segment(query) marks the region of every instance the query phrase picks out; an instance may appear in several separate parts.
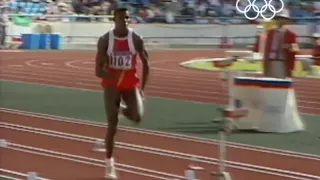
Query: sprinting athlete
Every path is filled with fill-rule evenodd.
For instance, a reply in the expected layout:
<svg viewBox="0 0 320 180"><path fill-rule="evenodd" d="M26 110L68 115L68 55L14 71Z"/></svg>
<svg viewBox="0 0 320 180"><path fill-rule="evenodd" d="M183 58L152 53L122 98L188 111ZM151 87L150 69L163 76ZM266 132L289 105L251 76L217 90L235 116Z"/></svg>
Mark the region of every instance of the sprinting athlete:
<svg viewBox="0 0 320 180"><path fill-rule="evenodd" d="M126 8L117 8L114 13L115 27L99 38L97 46L96 63L95 71L96 76L102 79L102 85L104 89L104 95L105 109L108 121L108 130L105 137L106 151L106 168L105 177L109 179L117 179L117 176L115 166L115 161L113 157L114 141L117 129L119 110L127 118L139 124L143 115L143 108L144 110L142 99L144 89L149 75L148 54L144 47L144 43L142 37L135 33L132 29L127 27L127 21L129 18ZM137 59L137 55L139 55L142 62L142 78L141 89L140 86L136 67ZM125 108L120 108L120 104L121 98L125 104Z"/></svg>

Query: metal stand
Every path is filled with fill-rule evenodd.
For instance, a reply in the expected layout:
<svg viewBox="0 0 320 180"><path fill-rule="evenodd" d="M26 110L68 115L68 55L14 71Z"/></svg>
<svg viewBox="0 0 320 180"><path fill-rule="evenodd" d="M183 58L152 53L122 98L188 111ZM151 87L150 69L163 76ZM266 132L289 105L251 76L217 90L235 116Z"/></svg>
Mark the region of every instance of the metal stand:
<svg viewBox="0 0 320 180"><path fill-rule="evenodd" d="M228 81L228 83L222 83L221 86L222 91L223 89L223 84L228 84L228 97L229 101L228 102L228 106L225 108L219 108L218 110L220 114L219 118L213 120L213 123L218 123L219 133L219 172L212 172L211 175L215 178L213 179L226 180L232 180L232 177L229 172L226 171L226 165L227 143L227 136L231 134L233 130L237 128L235 121L239 118L246 116L248 113L247 109L243 108L241 102L238 102L234 96L233 87L234 81L233 81L235 73L235 72L232 71L228 69L224 69L224 72L223 70L224 75L221 79L223 82Z"/></svg>
<svg viewBox="0 0 320 180"><path fill-rule="evenodd" d="M5 139L0 139L0 148L7 148L8 146L8 141Z"/></svg>
<svg viewBox="0 0 320 180"><path fill-rule="evenodd" d="M219 172L212 172L211 175L215 178L213 179L217 178L220 180L232 180L230 173L226 171L226 165L227 145L227 136L230 135L235 128L234 121L238 118L246 116L248 112L246 109L242 108L228 109L220 108L219 110L221 115L219 123Z"/></svg>
<svg viewBox="0 0 320 180"><path fill-rule="evenodd" d="M197 174L199 171L203 171L205 169L202 167L191 164L189 165L187 170L185 170L185 176L186 180L196 180L198 179L197 176L198 178Z"/></svg>
<svg viewBox="0 0 320 180"><path fill-rule="evenodd" d="M225 68L229 66L238 59L234 57L232 58L226 58L223 60L217 61L215 65L223 68L221 76L222 83L221 84L221 92L224 92L224 85L227 84L228 90L228 97L229 99L227 107L218 109L220 116L212 121L212 122L217 124L218 128L219 138L219 171L211 173L213 179L224 180L233 180L229 172L227 172L226 167L227 142L227 136L231 134L233 130L237 128L235 121L239 118L246 116L248 113L247 109L243 108L241 102L236 99L233 91L234 79L235 73L239 74L238 73L227 68ZM185 180L193 180L197 179L196 172L204 169L196 166L190 166L185 172ZM226 83L224 82L229 81Z"/></svg>
<svg viewBox="0 0 320 180"><path fill-rule="evenodd" d="M219 110L221 114L221 118L220 121L214 121L219 123L219 147L219 171L217 172L212 172L211 175L215 178L213 179L226 180L232 180L232 178L230 174L226 171L226 163L227 143L227 135L229 135L231 133L232 129L232 123L230 119L226 118L225 117L225 110L222 108L219 109Z"/></svg>

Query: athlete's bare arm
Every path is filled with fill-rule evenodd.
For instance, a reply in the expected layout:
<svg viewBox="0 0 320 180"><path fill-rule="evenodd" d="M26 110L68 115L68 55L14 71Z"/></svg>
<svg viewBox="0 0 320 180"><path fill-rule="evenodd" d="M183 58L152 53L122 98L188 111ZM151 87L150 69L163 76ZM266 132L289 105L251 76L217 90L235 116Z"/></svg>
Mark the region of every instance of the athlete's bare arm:
<svg viewBox="0 0 320 180"><path fill-rule="evenodd" d="M97 45L97 50L95 62L95 75L100 78L106 78L107 76L107 74L104 68L108 66L109 64L109 58L107 54L108 45L107 42L108 42L107 35L104 35L99 38Z"/></svg>
<svg viewBox="0 0 320 180"><path fill-rule="evenodd" d="M141 36L134 34L135 38L134 37L135 42L135 46L138 53L142 62L143 68L142 81L142 85L141 89L144 90L146 84L149 76L149 59L148 52L146 50L144 46L144 42Z"/></svg>

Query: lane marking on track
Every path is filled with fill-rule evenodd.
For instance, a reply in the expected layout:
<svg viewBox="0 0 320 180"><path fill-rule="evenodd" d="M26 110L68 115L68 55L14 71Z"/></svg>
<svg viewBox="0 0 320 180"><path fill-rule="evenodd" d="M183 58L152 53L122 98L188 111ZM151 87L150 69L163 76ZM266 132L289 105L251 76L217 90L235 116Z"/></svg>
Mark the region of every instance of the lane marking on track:
<svg viewBox="0 0 320 180"><path fill-rule="evenodd" d="M9 176L3 175L0 174L0 178L3 178L7 180L23 180L21 179Z"/></svg>
<svg viewBox="0 0 320 180"><path fill-rule="evenodd" d="M176 76L177 77L172 77L162 74L156 74L151 76L154 78L162 78L162 82L161 80L156 82L163 83L157 87L165 88L166 86L162 85L166 82L172 84L173 84L176 88L178 83L181 83L181 80L186 79L193 81L194 86L203 86L202 91L210 92L214 91L217 92L217 87L213 86L218 83L221 84L222 82L217 80L217 78L215 78L216 80L212 79L209 81L199 81L199 79L186 77L182 77ZM40 74L44 74L47 79L52 79L52 77L61 79L62 78L65 80L69 78L79 72L60 72L56 71L50 72L50 75L46 75L47 71L43 70L34 70L30 72L25 69L9 69L1 68L3 69L2 74L3 76L7 76L11 75L12 77L14 74L25 78L27 77L31 78L31 76L37 76ZM309 88L309 86L305 84L300 84L296 89L297 92L303 93L303 97L298 94L299 95L299 99L302 98L308 97L314 100L314 101L317 99L311 98L315 96L317 91L313 90L317 87L311 88ZM92 73L86 73L82 72L76 76L80 79L77 81L87 81L91 83L89 84L93 83L98 85L100 83L99 82L98 78L94 79ZM188 84L181 84L179 87L181 86L182 89L190 89L190 85ZM88 77L92 77L93 78L88 78ZM163 79L164 78L169 78L167 79Z"/></svg>
<svg viewBox="0 0 320 180"><path fill-rule="evenodd" d="M40 64L44 66L50 66L55 64L51 63L47 63L44 62Z"/></svg>
<svg viewBox="0 0 320 180"><path fill-rule="evenodd" d="M23 173L19 172L6 169L0 168L0 172L4 172L5 173L14 175L24 177L28 177L28 174ZM50 180L42 177L38 177L37 180ZM15 180L16 178L12 179L9 180ZM0 176L1 178L1 174Z"/></svg>
<svg viewBox="0 0 320 180"><path fill-rule="evenodd" d="M193 71L185 70L183 71L171 69L165 68L158 68L162 71L166 71L167 74L169 72L167 71L174 73L181 72L179 73L193 74L197 74L202 75L210 72L202 71ZM60 68L43 67L40 65L32 64L41 60L27 60L29 61L25 61L25 64L31 67L36 68L44 68L56 71L58 71L62 69ZM173 62L169 60L164 60L162 61L154 61L150 63L155 64L160 64L164 62ZM64 63L76 62L80 61L79 62L82 60L72 60L64 59ZM87 70L91 72L94 69L89 69ZM153 69L157 69L157 67L150 67ZM311 79L302 79L305 80L313 80ZM78 69L77 65L76 67L75 65L76 69ZM211 72L209 73L213 73L215 72ZM300 79L302 78L298 78L296 79ZM67 69L64 70L68 71ZM177 67L179 67L178 64ZM179 63L178 61L177 64ZM71 72L70 69L69 71Z"/></svg>
<svg viewBox="0 0 320 180"><path fill-rule="evenodd" d="M170 99L169 97L168 99ZM197 101L196 103L198 103Z"/></svg>
<svg viewBox="0 0 320 180"><path fill-rule="evenodd" d="M23 66L25 65L13 64L12 65L8 65L8 67L17 68L25 67Z"/></svg>
<svg viewBox="0 0 320 180"><path fill-rule="evenodd" d="M64 62L64 65L68 68L78 69L81 70L79 69L84 70L90 70L91 68L80 67L78 66L72 65L75 63L83 61L84 60L75 60L73 61L68 61Z"/></svg>
<svg viewBox="0 0 320 180"><path fill-rule="evenodd" d="M50 120L57 121L74 124L88 125L89 126L104 128L107 127L107 123L101 123L78 119L74 118L70 118L64 117L45 114L28 112L24 111L9 109L4 108L0 108L0 112L1 111L8 113L16 114L24 116L28 116L38 118L42 120ZM264 147L245 144L231 142L227 142L229 148L230 147L248 150L267 153L274 154L289 156L320 161L320 155L309 154L297 152L278 149ZM130 127L123 126L119 126L119 130L156 136L168 138L172 138L184 140L194 142L198 142L207 144L218 145L219 141L210 139L202 138L191 136L164 132L152 130L134 128Z"/></svg>
<svg viewBox="0 0 320 180"><path fill-rule="evenodd" d="M84 61L84 62L81 63L83 64L95 64L95 62L88 61Z"/></svg>
<svg viewBox="0 0 320 180"><path fill-rule="evenodd" d="M62 160L65 160L89 165L101 167L105 168L105 162L106 161L97 159L85 157L86 156L81 156L55 151L29 146L13 143L9 143L9 147L7 149L15 150L18 151L37 155L54 158ZM183 178L185 177L172 174L159 171L152 170L138 167L119 163L116 163L117 170L129 173L153 178L167 180L171 180L172 178L185 179Z"/></svg>
<svg viewBox="0 0 320 180"><path fill-rule="evenodd" d="M87 73L82 71L88 71L86 72L92 74L93 69L89 68L83 68L76 66L72 65L72 63L80 61L82 60L79 60L65 61L65 63L71 63L69 66L74 68L72 68L70 69L64 69L63 72L61 68L47 67L43 67L38 65L32 64L40 60L28 60L30 61L25 61L26 65L34 68L47 69L53 70L54 71L50 73L62 74L65 73L73 73L71 74L78 73L80 69L81 71L82 69L81 74L85 73ZM151 69L154 70L159 70L162 74L164 71L167 75L167 73L172 73L176 74L171 78L176 78L177 73L188 75L205 75L203 74L207 72L205 71L196 71L182 70L184 71L171 69L155 67L152 66ZM154 64L156 64L166 62L171 62L167 60L163 60L165 61L155 61ZM209 75L216 72L209 72L207 73L211 73L207 75L211 76ZM189 79L184 76L182 76L184 80L185 79ZM314 86L318 86L317 85L316 83L310 83L313 84ZM212 82L214 82L216 81L215 78ZM303 79L306 80L313 80L311 79ZM206 81L211 82L207 79L206 80ZM199 80L199 78L195 78L198 80ZM300 79L298 78L301 82L301 77ZM71 70L72 69L73 69L73 71Z"/></svg>
<svg viewBox="0 0 320 180"><path fill-rule="evenodd" d="M303 103L311 103L320 104L318 102L306 101ZM308 90L307 92L313 93L315 91L310 91ZM70 62L76 62L74 61L67 61ZM77 68L80 68L76 66L74 66ZM77 60L75 61L79 61L81 60ZM160 60L159 63L161 62ZM314 107L313 104L312 106ZM312 107L307 107L310 108ZM157 62L158 62L158 61L157 60ZM84 85L84 84L83 83L83 85ZM311 94L310 95L311 97Z"/></svg>
<svg viewBox="0 0 320 180"><path fill-rule="evenodd" d="M145 146L137 145L126 143L117 142L115 147L127 149L135 151L153 154L175 158L183 159L185 160L199 162L208 164L219 165L219 159L183 153L155 148ZM9 123L0 123L0 127L20 131L27 132L39 135L43 135L48 136L77 141L94 144L97 138L67 133L38 128L34 128L29 126L18 125ZM295 176L300 176L304 178L320 178L320 176L313 175L304 173L300 173L287 170L277 169L263 166L237 162L233 161L227 161L227 166L232 168L268 174L289 178L300 179Z"/></svg>
<svg viewBox="0 0 320 180"><path fill-rule="evenodd" d="M176 82L177 83L181 82L182 80L186 82L187 81L193 82L192 84L204 86L205 88L210 87L214 87L217 83L221 84L223 82L219 79L218 75L220 74L212 74L207 76L203 76L200 78L190 75L186 76L182 75L171 75L160 73L155 73L155 74L151 76L157 81L162 82L166 82L167 80L169 84L173 84L177 86ZM13 69L7 68L0 68L3 69L3 74L6 75L6 73L11 74L22 73L33 74L38 76L41 74L46 73L45 76L49 77L53 76L59 78L64 78L71 75L77 74L78 79L75 79L79 81L85 80L90 81L98 81L99 79L94 77L93 75L93 71L88 72L84 71L59 71L59 69L57 69L49 74L45 67L44 67L40 69L36 69L31 71L26 69L22 69L22 67L20 71L16 71L20 69ZM302 91L300 90L308 91L303 94L314 95L316 93L311 91L318 87L312 87L312 88L308 86L310 83L305 84L301 83L296 88L296 89ZM210 77L209 79L207 78ZM315 83L317 82L312 82ZM180 86L182 85L181 83Z"/></svg>
<svg viewBox="0 0 320 180"><path fill-rule="evenodd" d="M68 85L72 87L76 87L83 86L90 89L100 89L100 82L98 79L94 79L82 78L82 80L74 81L73 75L69 76L67 75L63 77L63 80L56 80L62 78L58 75L51 75L49 76L43 75L42 78L35 78L38 77L38 73L29 72L25 72L25 70L19 71L15 70L6 71L2 71L2 78L4 79L8 78L9 79L23 80L23 82L34 81L41 81L45 83L45 81L55 84L60 84L64 86ZM157 86L153 85L149 85L147 91L148 93L158 91L160 90L161 94L155 96L160 96L164 94L172 94L171 92L178 94L177 97L182 96L180 95L190 96L194 97L192 99L196 100L194 96L193 92L197 92L201 93L196 97L206 97L203 99L219 100L211 102L219 104L220 100L226 100L227 96L226 91L221 91L221 88L215 87L211 85L201 90L194 90L190 89L190 85L186 84L182 87L182 91L187 92L182 94L177 92L180 88L174 85L172 87L170 86L159 85ZM307 94L301 94L306 91L301 89L297 89L298 103L299 107L317 108L316 104L320 104L320 98L313 98L316 92L317 91L312 91ZM225 95L223 96L211 96L215 94ZM305 103L304 106L301 106L300 103ZM202 102L202 98L197 101ZM191 99L186 96L185 99ZM44 70L41 74L46 73ZM166 83L158 81L162 84ZM198 84L199 86L202 84Z"/></svg>
<svg viewBox="0 0 320 180"><path fill-rule="evenodd" d="M92 71L95 69L92 67L93 68L81 67L80 64L91 64L93 63L94 65L94 62L88 62L84 60L74 60L70 61L65 61L64 64L67 68L71 68L75 69L84 70ZM163 60L161 61L150 61L149 64L151 66L155 64L163 63L168 62L172 62L169 60ZM75 63L80 63L77 65L72 65ZM151 68L152 70L152 67Z"/></svg>
<svg viewBox="0 0 320 180"><path fill-rule="evenodd" d="M24 69L21 70L7 70L3 71L2 77L9 76L20 78L23 78L27 80L29 79L45 81L49 81L53 82L54 81L61 84L62 82L69 83L76 83L79 81L85 81L88 83L80 82L88 86L95 87L93 86L100 87L100 82L98 78L94 79L95 78L88 78L88 76L83 76L80 80L75 81L72 75L75 73L66 74L65 72L63 76L59 73L53 73L47 76L46 71L29 72ZM172 86L173 87L169 86L159 85L158 86L152 85L147 86L150 88L162 89L161 93L171 93L171 90L183 89L183 91L187 91L196 93L198 92L203 95L203 93L213 94L222 93L220 87L213 86L213 84L204 84L196 81L193 85L213 87L211 89L207 88L202 90L190 89L190 85L187 84L182 86L181 85L177 87L176 85ZM297 92L304 93L304 95L298 94L300 103L316 104L320 104L320 102L316 101L320 98L314 98L317 92L313 90L314 88L310 89L301 89L297 89ZM181 82L181 78L180 80L174 78L170 78L171 83L177 83ZM223 97L217 96L219 97L210 96L209 98L218 98L222 99L227 97ZM212 83L222 83L221 81L212 81ZM43 74L42 78L38 78L39 73ZM313 100L302 100L300 100L304 98L308 98ZM314 105L311 106L305 106L310 108L314 107ZM53 78L61 80L54 80ZM160 77L159 75L154 77ZM168 91L164 91L165 88ZM164 83L164 82L158 81Z"/></svg>

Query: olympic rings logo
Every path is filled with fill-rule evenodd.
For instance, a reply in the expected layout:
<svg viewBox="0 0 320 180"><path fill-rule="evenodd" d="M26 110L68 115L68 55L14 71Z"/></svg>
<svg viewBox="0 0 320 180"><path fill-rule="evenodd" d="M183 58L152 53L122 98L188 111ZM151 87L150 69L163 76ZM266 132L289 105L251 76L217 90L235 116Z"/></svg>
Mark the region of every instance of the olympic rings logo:
<svg viewBox="0 0 320 180"><path fill-rule="evenodd" d="M276 15L276 14L281 12L284 8L284 4L283 0L279 0L281 4L281 8L278 10L271 4L273 0L264 0L265 4L259 10L259 7L255 4L257 0L253 0L253 2L250 1L252 0L247 0L249 4L243 9L245 10L241 10L239 7L240 0L237 0L236 4L236 8L240 13L244 14L247 19L250 20L254 20L258 18L260 16L265 20L272 20ZM252 10L257 14L253 17L249 17L247 13ZM264 13L267 12L267 8L272 14L272 16L270 17L266 17Z"/></svg>

